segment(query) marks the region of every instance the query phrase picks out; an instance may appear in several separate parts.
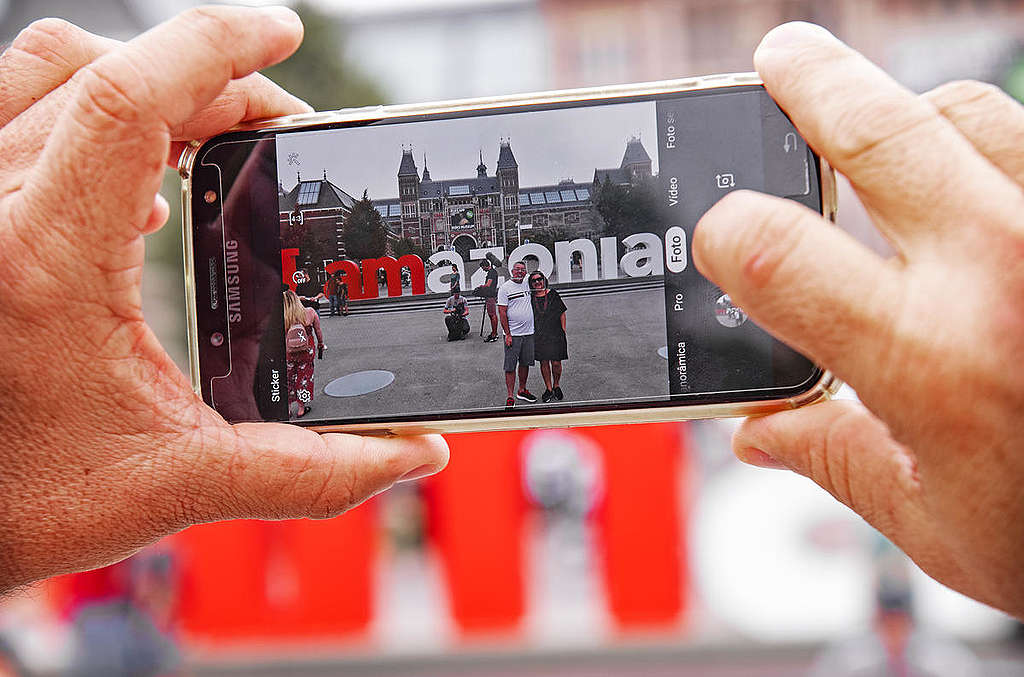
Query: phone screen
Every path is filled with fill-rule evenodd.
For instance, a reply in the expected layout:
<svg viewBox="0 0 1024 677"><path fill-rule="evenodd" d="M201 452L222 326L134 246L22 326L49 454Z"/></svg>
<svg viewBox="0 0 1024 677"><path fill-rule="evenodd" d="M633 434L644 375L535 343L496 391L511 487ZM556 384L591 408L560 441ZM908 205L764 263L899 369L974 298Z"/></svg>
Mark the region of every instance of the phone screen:
<svg viewBox="0 0 1024 677"><path fill-rule="evenodd" d="M786 197L821 211L820 162L762 87L752 86L553 105L535 105L321 126L292 131L235 133L214 139L201 148L193 176L194 254L200 372L204 397L230 420L296 420L317 425L499 416L774 399L800 394L821 375L813 363L770 336L693 266L690 247L697 220L730 190L751 189Z"/></svg>

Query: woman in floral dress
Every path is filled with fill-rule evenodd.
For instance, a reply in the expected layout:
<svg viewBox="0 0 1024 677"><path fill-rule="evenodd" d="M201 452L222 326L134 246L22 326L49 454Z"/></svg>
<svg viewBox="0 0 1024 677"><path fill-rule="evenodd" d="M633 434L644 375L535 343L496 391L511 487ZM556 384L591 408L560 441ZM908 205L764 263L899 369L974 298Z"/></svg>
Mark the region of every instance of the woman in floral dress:
<svg viewBox="0 0 1024 677"><path fill-rule="evenodd" d="M315 390L314 381L314 359L318 345L321 351L325 349L318 313L314 310L303 306L298 296L290 289L284 293L284 324L286 333L287 377L289 410L293 404L297 405L297 418L301 418L310 411ZM305 339L305 347L290 345L304 335Z"/></svg>

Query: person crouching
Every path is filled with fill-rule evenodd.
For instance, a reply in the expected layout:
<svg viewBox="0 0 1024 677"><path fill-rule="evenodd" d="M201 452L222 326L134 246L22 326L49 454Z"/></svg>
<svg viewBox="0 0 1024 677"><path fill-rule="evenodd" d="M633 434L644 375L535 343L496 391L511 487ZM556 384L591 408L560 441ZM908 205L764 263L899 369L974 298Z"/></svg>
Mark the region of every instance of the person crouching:
<svg viewBox="0 0 1024 677"><path fill-rule="evenodd" d="M464 340L470 331L470 325L467 319L469 311L465 298L461 296L458 288L454 288L452 294L448 299L443 311L445 315L445 321L448 331L447 341Z"/></svg>

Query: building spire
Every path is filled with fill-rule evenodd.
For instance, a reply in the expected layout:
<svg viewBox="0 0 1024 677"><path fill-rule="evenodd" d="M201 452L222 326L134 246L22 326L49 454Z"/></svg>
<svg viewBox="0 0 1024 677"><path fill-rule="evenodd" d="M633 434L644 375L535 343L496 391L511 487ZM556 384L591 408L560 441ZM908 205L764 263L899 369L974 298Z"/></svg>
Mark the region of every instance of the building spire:
<svg viewBox="0 0 1024 677"><path fill-rule="evenodd" d="M484 163L482 155L482 147L479 151L479 164L477 167L477 178L485 178L487 175L487 169Z"/></svg>
<svg viewBox="0 0 1024 677"><path fill-rule="evenodd" d="M431 181L429 170L427 166L427 157L425 151L423 155L424 161L424 168L422 178L423 181Z"/></svg>

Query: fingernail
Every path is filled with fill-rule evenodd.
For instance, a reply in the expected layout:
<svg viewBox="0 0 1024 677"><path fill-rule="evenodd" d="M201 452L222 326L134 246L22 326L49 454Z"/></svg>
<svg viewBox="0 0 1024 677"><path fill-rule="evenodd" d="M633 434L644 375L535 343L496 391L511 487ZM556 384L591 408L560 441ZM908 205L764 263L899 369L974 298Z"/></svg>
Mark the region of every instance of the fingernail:
<svg viewBox="0 0 1024 677"><path fill-rule="evenodd" d="M291 29L301 25L301 20L297 14L290 8L283 6L269 6L264 7L259 10L266 16Z"/></svg>
<svg viewBox="0 0 1024 677"><path fill-rule="evenodd" d="M738 458L743 462L758 467L770 469L788 469L786 466L762 450L754 448L749 448L738 454Z"/></svg>
<svg viewBox="0 0 1024 677"><path fill-rule="evenodd" d="M397 481L399 483L413 481L436 474L440 470L435 464L424 464L409 471L400 477Z"/></svg>

